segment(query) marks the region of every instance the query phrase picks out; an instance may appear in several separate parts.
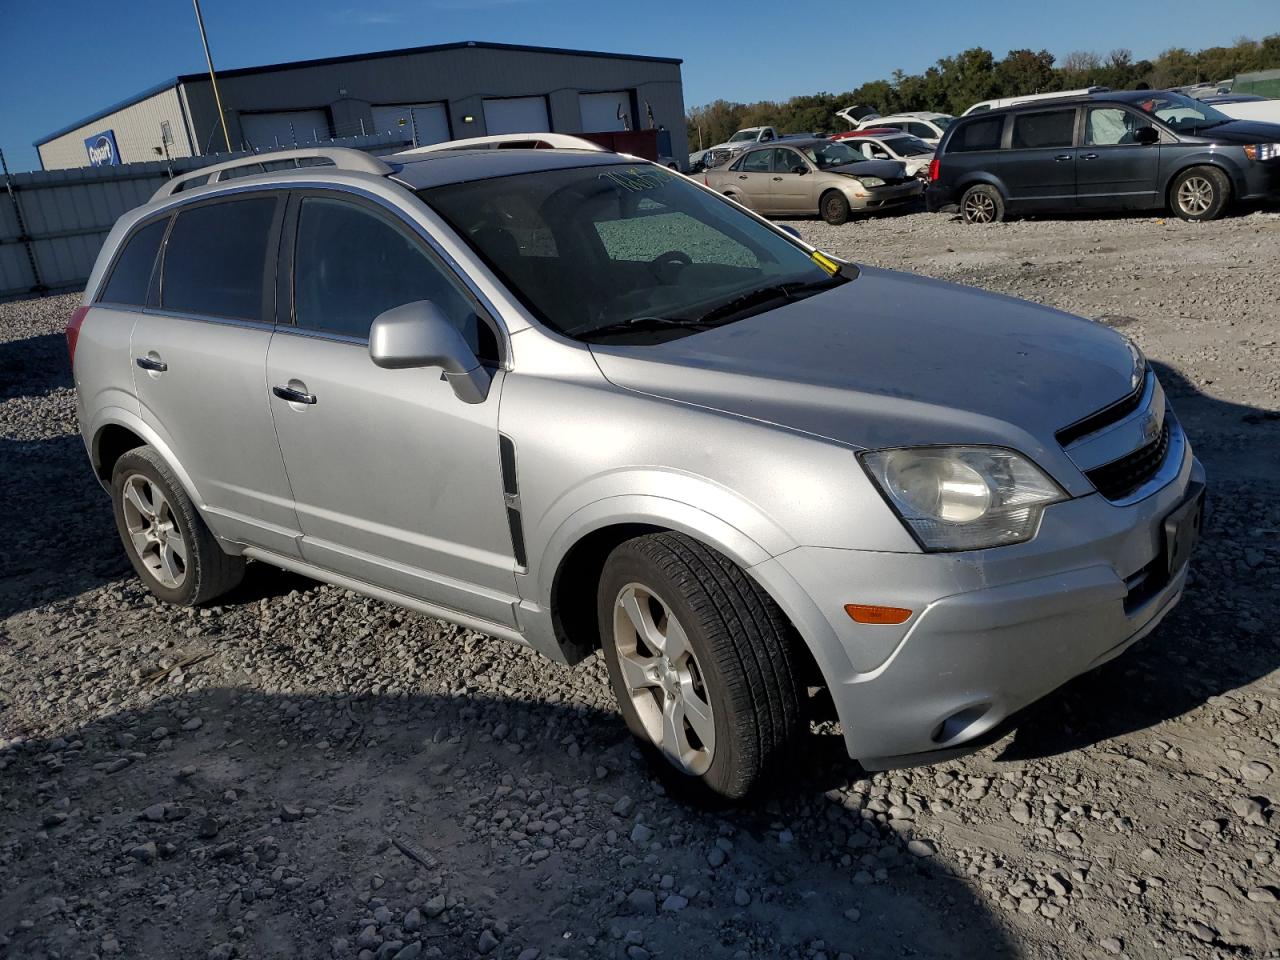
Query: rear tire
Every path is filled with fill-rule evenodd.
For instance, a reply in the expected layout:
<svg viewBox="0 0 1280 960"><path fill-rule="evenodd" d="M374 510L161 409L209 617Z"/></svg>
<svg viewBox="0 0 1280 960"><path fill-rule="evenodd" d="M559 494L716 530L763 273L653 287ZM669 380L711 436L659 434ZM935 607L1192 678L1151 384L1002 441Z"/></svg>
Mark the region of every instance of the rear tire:
<svg viewBox="0 0 1280 960"><path fill-rule="evenodd" d="M637 537L618 546L607 560L598 590L598 616L610 681L625 722L665 780L693 800L717 802L742 799L792 760L800 734L807 729L806 692L790 647L789 622L765 591L733 562L690 537L674 532Z"/></svg>
<svg viewBox="0 0 1280 960"><path fill-rule="evenodd" d="M111 491L117 529L133 567L149 590L160 599L176 605L195 606L221 596L239 584L244 574L246 561L223 551L164 459L153 447L145 445L123 453L113 468Z"/></svg>
<svg viewBox="0 0 1280 960"><path fill-rule="evenodd" d="M965 224L984 224L1001 222L1005 215L1005 206L1003 198L997 189L987 184L977 184L965 191L960 200L960 212Z"/></svg>
<svg viewBox="0 0 1280 960"><path fill-rule="evenodd" d="M820 197L819 209L821 216L828 224L841 225L848 221L850 213L850 207L847 198L837 190L831 190Z"/></svg>
<svg viewBox="0 0 1280 960"><path fill-rule="evenodd" d="M1217 219L1223 215L1230 200L1231 185L1225 173L1213 166L1200 166L1187 169L1176 175L1170 186L1169 203L1173 213L1178 217L1189 222L1199 222Z"/></svg>

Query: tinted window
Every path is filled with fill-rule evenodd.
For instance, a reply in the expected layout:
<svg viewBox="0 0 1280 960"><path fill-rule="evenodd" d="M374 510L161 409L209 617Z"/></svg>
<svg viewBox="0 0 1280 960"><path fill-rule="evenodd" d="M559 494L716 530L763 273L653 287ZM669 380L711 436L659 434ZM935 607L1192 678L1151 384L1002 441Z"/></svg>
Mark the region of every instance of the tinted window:
<svg viewBox="0 0 1280 960"><path fill-rule="evenodd" d="M938 136L937 132L931 127L923 123L913 122L906 125L907 132L921 139L933 139Z"/></svg>
<svg viewBox="0 0 1280 960"><path fill-rule="evenodd" d="M953 135L948 148L949 152L994 150L999 149L1004 120L1001 116L986 118L966 123L960 126Z"/></svg>
<svg viewBox="0 0 1280 960"><path fill-rule="evenodd" d="M771 162L772 150L760 150L749 153L742 161L740 169L745 172L769 172L771 168Z"/></svg>
<svg viewBox="0 0 1280 960"><path fill-rule="evenodd" d="M1020 114L1014 116L1011 143L1012 148L1041 148L1068 147L1073 145L1076 110L1072 109Z"/></svg>
<svg viewBox="0 0 1280 960"><path fill-rule="evenodd" d="M267 247L277 201L275 197L255 197L200 206L178 214L165 249L161 295L163 308L176 311L258 321L267 319L264 303L264 279L267 274Z"/></svg>
<svg viewBox="0 0 1280 960"><path fill-rule="evenodd" d="M423 248L420 240L382 216L359 205L336 199L304 197L299 214L295 249L294 290L295 323L300 327L365 338L373 321L382 312L409 302L431 300L463 333L474 351L481 355L480 330L482 325L469 298ZM494 352L486 344L485 354Z"/></svg>
<svg viewBox="0 0 1280 960"><path fill-rule="evenodd" d="M129 238L120 254L99 298L102 302L139 306L145 306L156 256L168 222L167 217L140 228Z"/></svg>

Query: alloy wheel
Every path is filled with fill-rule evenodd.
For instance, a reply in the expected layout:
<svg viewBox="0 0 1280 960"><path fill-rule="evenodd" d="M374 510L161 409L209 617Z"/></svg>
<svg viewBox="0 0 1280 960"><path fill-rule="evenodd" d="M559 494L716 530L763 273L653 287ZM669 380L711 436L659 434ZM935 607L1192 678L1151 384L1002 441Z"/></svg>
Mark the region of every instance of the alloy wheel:
<svg viewBox="0 0 1280 960"><path fill-rule="evenodd" d="M1180 185L1177 192L1177 201L1182 211L1189 216L1199 216L1204 214L1212 205L1214 198L1214 188L1207 178L1199 176L1192 176L1183 181Z"/></svg>
<svg viewBox="0 0 1280 960"><path fill-rule="evenodd" d="M983 192L974 192L964 199L964 219L970 223L989 223L993 221L995 216L995 204L992 198Z"/></svg>
<svg viewBox="0 0 1280 960"><path fill-rule="evenodd" d="M174 516L172 508L160 487L143 474L133 474L127 478L122 488L124 521L134 550L150 574L165 588L174 589L181 587L187 577L188 547Z"/></svg>
<svg viewBox="0 0 1280 960"><path fill-rule="evenodd" d="M703 673L685 631L666 603L647 587L632 582L621 589L615 601L614 636L622 682L647 735L671 764L689 775L700 776L711 767L715 746L714 716Z"/></svg>

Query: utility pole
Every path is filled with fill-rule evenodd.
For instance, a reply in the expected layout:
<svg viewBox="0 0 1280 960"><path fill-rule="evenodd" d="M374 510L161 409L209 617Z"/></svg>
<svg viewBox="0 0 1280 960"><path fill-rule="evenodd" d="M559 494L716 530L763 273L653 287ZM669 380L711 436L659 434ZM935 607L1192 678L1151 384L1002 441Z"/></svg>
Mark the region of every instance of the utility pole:
<svg viewBox="0 0 1280 960"><path fill-rule="evenodd" d="M199 0L193 0L194 7L198 26L208 66L216 106L219 116L226 146L228 153L232 150L219 91L210 52Z"/></svg>

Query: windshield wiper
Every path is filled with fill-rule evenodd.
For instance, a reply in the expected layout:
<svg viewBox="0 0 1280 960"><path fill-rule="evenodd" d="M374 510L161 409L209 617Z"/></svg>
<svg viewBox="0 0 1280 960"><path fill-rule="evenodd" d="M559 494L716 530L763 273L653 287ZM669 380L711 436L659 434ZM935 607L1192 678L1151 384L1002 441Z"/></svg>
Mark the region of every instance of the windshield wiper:
<svg viewBox="0 0 1280 960"><path fill-rule="evenodd" d="M843 277L831 277L822 280L810 281L795 281L766 286L739 296L713 308L697 318L697 322L705 324L721 321L738 313L777 300L782 299L791 302L801 297L826 290L845 282Z"/></svg>
<svg viewBox="0 0 1280 960"><path fill-rule="evenodd" d="M708 329L711 325L703 322L701 318L696 319L673 317L645 316L637 316L581 331L577 335L584 338L603 334L623 332L643 332L678 328L696 331Z"/></svg>

